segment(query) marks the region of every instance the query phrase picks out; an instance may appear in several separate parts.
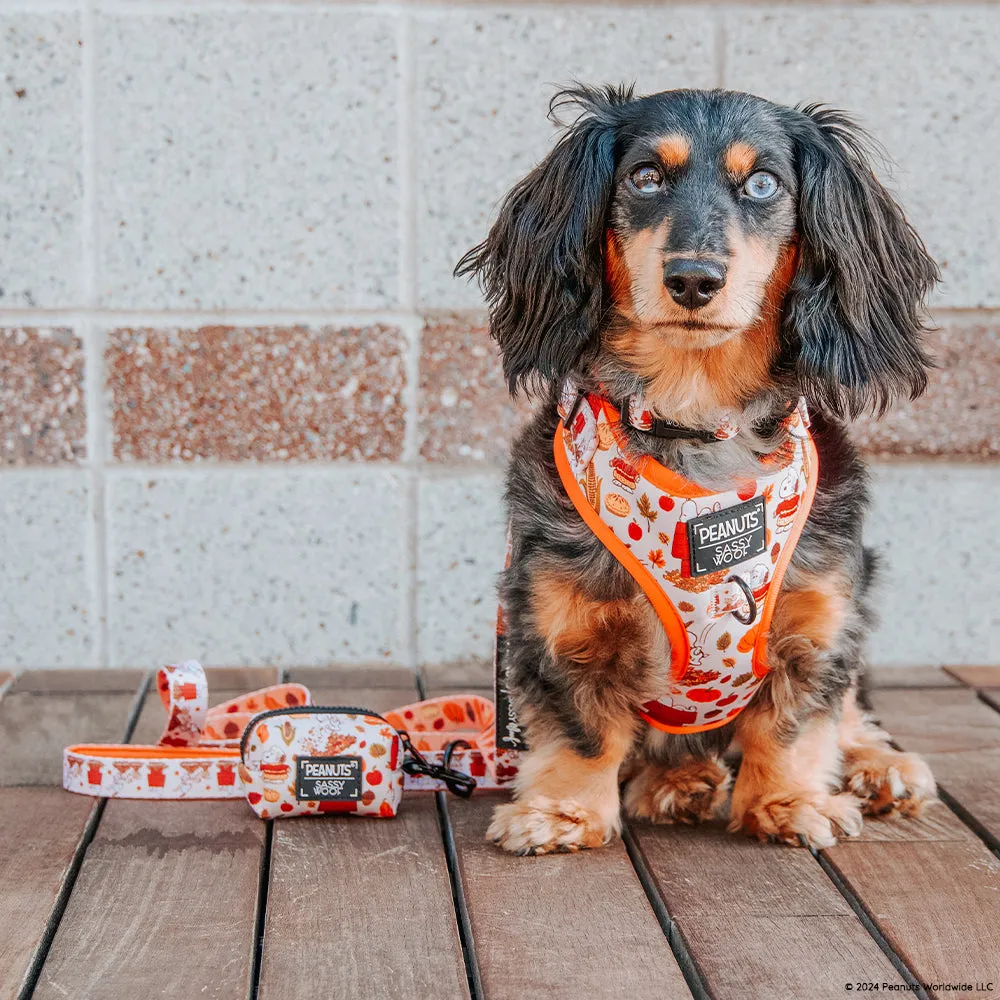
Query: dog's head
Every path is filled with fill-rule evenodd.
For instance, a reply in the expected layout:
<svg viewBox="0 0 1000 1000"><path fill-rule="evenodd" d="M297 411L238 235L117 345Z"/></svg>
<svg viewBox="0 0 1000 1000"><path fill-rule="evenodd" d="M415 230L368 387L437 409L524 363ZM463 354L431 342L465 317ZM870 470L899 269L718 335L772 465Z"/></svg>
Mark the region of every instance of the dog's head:
<svg viewBox="0 0 1000 1000"><path fill-rule="evenodd" d="M669 383L672 369L693 363L715 373L719 398L736 396L744 403L774 384L801 392L830 412L851 415L868 408L883 409L899 394L917 395L925 387L927 359L921 350L922 305L938 273L921 241L870 167L867 137L842 113L817 107L791 109L734 91L673 91L636 99L629 90L576 88L556 96L553 109L575 106L580 112L549 155L509 193L486 240L463 257L458 273L478 273L490 307L491 323L512 392L536 379L553 380L609 357L647 381Z"/></svg>

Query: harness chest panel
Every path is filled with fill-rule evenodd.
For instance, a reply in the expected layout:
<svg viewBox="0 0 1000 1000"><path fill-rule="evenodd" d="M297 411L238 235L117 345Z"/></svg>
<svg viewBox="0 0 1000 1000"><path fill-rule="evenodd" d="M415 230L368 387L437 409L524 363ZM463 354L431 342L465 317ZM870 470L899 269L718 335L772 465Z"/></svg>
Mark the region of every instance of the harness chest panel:
<svg viewBox="0 0 1000 1000"><path fill-rule="evenodd" d="M585 522L646 593L667 633L671 649L670 674L662 695L642 706L640 713L649 724L669 732L688 733L714 729L732 720L751 701L768 669L766 659L767 633L781 581L812 504L819 463L802 403L786 418L787 440L772 453L760 457L760 474L737 489L721 492L707 491L648 457L631 456L618 411L600 395L567 396L560 401L561 417L554 439L554 455L562 484Z"/></svg>

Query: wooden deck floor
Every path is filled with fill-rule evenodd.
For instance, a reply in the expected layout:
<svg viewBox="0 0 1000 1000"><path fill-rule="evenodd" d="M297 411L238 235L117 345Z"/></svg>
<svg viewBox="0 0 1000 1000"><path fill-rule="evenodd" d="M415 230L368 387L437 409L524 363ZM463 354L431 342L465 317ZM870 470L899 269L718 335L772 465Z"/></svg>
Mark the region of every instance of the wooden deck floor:
<svg viewBox="0 0 1000 1000"><path fill-rule="evenodd" d="M812 1000L871 991L940 997L940 984L968 984L962 995L1000 994L1000 668L962 671L924 670L874 694L878 714L901 746L927 754L942 787L944 802L919 821L868 822L861 836L819 853L750 842L715 829L633 826L610 848L573 856L514 859L483 842L493 796L479 793L469 801L411 792L397 820L336 819L260 822L242 802L169 803L89 800L60 789L60 750L69 741L155 740L162 725L162 708L141 671L59 671L0 678L0 998L123 1000L216 998L220 1000L531 998L743 998ZM400 671L292 670L321 703L354 703L382 710L414 700L412 676ZM272 671L209 671L213 701L275 680ZM429 676L428 694L449 689L448 676Z"/></svg>

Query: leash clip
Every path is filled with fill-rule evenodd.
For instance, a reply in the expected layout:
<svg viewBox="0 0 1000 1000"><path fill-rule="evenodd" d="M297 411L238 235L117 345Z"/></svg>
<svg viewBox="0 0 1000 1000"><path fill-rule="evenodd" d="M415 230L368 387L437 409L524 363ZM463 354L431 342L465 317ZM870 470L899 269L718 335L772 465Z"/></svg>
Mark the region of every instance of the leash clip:
<svg viewBox="0 0 1000 1000"><path fill-rule="evenodd" d="M477 786L476 779L450 767L452 755L455 749L461 746L471 750L471 746L466 740L453 740L445 748L443 763L439 765L430 763L416 748L405 730L400 730L399 734L405 750L408 755L401 766L404 773L412 775L424 775L443 782L454 795L464 798L469 798Z"/></svg>

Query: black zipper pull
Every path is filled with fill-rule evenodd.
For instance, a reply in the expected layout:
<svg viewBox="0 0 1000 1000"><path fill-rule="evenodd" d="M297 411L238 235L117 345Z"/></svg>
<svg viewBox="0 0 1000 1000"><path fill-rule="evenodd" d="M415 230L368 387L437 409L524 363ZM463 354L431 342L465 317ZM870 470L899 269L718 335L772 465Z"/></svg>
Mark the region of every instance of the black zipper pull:
<svg viewBox="0 0 1000 1000"><path fill-rule="evenodd" d="M471 748L469 743L463 740L454 740L445 747L444 763L440 765L431 763L415 748L406 730L400 730L399 734L407 757L401 766L404 773L414 775L424 775L444 782L450 791L457 796L467 798L471 796L477 785L474 778L450 767L451 757L457 747Z"/></svg>

